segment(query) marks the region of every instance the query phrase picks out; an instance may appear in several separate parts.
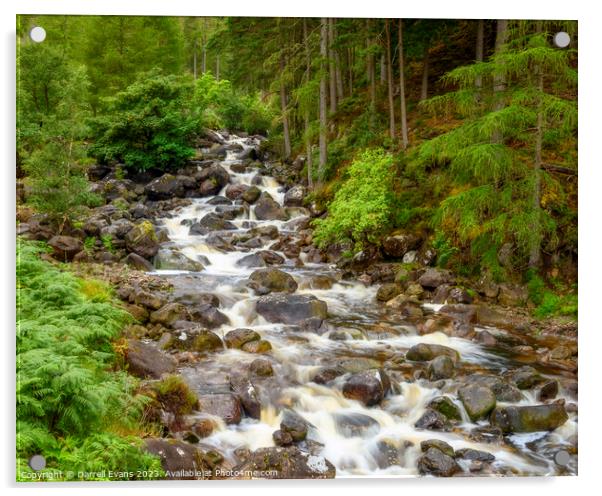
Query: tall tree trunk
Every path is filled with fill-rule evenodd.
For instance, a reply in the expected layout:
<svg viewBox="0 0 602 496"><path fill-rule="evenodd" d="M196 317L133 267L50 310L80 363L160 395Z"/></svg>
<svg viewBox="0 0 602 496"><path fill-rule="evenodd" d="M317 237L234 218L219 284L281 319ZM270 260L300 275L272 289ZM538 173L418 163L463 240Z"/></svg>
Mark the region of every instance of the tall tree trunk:
<svg viewBox="0 0 602 496"><path fill-rule="evenodd" d="M383 85L386 83L386 78L387 80L386 73L386 65L385 54L381 54L380 61L380 84Z"/></svg>
<svg viewBox="0 0 602 496"><path fill-rule="evenodd" d="M337 109L337 101L336 78L335 59L333 46L334 38L334 19L330 18L328 20L328 42L329 82L330 111L330 112L335 113Z"/></svg>
<svg viewBox="0 0 602 496"><path fill-rule="evenodd" d="M195 37L194 41L193 50L193 75L195 81L197 78L197 40Z"/></svg>
<svg viewBox="0 0 602 496"><path fill-rule="evenodd" d="M287 109L287 102L286 91L284 81L284 73L286 66L285 62L284 55L281 55L280 60L280 98L282 117L283 127L284 149L284 158L287 159L291 156L291 147L289 129L289 123Z"/></svg>
<svg viewBox="0 0 602 496"><path fill-rule="evenodd" d="M403 42L403 34L402 30L403 20L399 18L398 41L399 73L400 95L400 107L401 113L400 117L401 121L402 147L405 151L408 145L408 139L407 116L405 93L404 57Z"/></svg>
<svg viewBox="0 0 602 496"><path fill-rule="evenodd" d="M422 74L421 93L420 100L422 101L428 99L428 87L429 65L429 47L427 46L424 51L422 69Z"/></svg>
<svg viewBox="0 0 602 496"><path fill-rule="evenodd" d="M354 88L353 89L354 77L353 69L354 65L354 51L353 47L348 47L348 78L349 94L350 98L353 94Z"/></svg>
<svg viewBox="0 0 602 496"><path fill-rule="evenodd" d="M320 184L323 181L325 168L327 160L327 111L326 107L327 91L326 68L328 53L327 47L328 41L328 22L327 18L321 18L320 45L320 59L321 63L320 84L320 94L319 113L320 121L319 144L319 160L318 179Z"/></svg>
<svg viewBox="0 0 602 496"><path fill-rule="evenodd" d="M532 202L532 206L534 215L533 236L530 249L529 267L535 269L539 267L541 262L541 222L540 218L541 212L541 180L542 158L542 140L544 128L543 107L544 72L542 67L536 65L534 69L537 79L537 87L539 94L536 133L534 165L534 184ZM542 29L542 21L537 21L537 33L541 33Z"/></svg>
<svg viewBox="0 0 602 496"><path fill-rule="evenodd" d="M313 167L312 146L310 134L310 121L309 106L307 106L304 115L305 140L306 156L307 180L309 189L313 191ZM307 19L303 17L303 34L305 47L306 61L306 82L309 82L311 77L311 55L307 27Z"/></svg>
<svg viewBox="0 0 602 496"><path fill-rule="evenodd" d="M373 127L376 107L376 83L375 62L375 58L373 52L373 39L371 36L371 22L368 18L366 21L367 37L366 44L368 53L367 58L367 80L369 85L370 103L370 121L371 127Z"/></svg>
<svg viewBox="0 0 602 496"><path fill-rule="evenodd" d="M483 62L484 50L484 20L478 20L477 23L476 55L475 56L477 62ZM480 75L478 75L475 80L475 84L478 89L481 89L482 85L482 79Z"/></svg>
<svg viewBox="0 0 602 496"><path fill-rule="evenodd" d="M494 103L494 110L501 110L505 104L503 94L506 88L506 79L503 71L498 71L493 73L493 89L494 93L499 93ZM495 53L497 54L501 53L506 42L508 25L508 20L497 20L497 27L495 47ZM493 132L492 141L494 143L501 143L503 140L503 136L501 130L497 130Z"/></svg>
<svg viewBox="0 0 602 496"><path fill-rule="evenodd" d="M219 52L216 56L216 80L219 81L220 79L220 57Z"/></svg>
<svg viewBox="0 0 602 496"><path fill-rule="evenodd" d="M391 139L395 140L395 114L394 109L393 86L392 66L391 51L390 20L386 18L385 22L386 40L386 55L387 77L388 96L389 112L389 128Z"/></svg>

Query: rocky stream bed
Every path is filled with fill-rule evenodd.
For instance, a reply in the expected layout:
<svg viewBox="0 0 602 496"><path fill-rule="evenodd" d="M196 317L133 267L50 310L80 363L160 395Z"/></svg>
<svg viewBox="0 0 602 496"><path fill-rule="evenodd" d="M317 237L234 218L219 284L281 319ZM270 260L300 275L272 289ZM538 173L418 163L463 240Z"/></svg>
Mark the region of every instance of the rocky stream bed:
<svg viewBox="0 0 602 496"><path fill-rule="evenodd" d="M162 411L165 438L147 439L146 448L162 457L164 467L174 478L275 477L318 478L365 476L571 475L577 472L577 416L576 345L575 337L533 332L533 323L520 309L503 306L521 300L520 290L483 281L475 293L459 285L452 273L432 267L433 256L408 234L387 238L382 248L390 258L366 263L363 253L349 260L342 257L346 247L334 246L325 252L312 246L311 218L322 214L304 203L306 191L302 185L283 185L275 178L284 173L271 165L260 152L260 137L244 137L214 132L202 148L202 157L174 175L120 179L108 168L98 167L91 172L95 190L110 201L85 223L82 236L54 236L49 242L58 258L104 264L106 277L118 283L118 293L139 323L127 328L127 361L131 372L153 382L170 373L180 374L199 398L192 413L179 420ZM21 234L42 240L45 228L33 220L20 224ZM96 250L84 250L81 238L97 236ZM400 269L400 262L414 263L414 270ZM120 270L122 261L134 269Z"/></svg>

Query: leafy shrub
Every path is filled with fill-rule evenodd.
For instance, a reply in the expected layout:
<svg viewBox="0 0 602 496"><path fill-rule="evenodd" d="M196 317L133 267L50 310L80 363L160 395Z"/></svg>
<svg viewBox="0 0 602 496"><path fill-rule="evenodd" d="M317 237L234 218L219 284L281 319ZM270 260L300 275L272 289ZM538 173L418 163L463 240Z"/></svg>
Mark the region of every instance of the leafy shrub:
<svg viewBox="0 0 602 496"><path fill-rule="evenodd" d="M92 121L96 141L90 148L90 153L102 162L114 160L123 162L127 167L142 171L152 168L166 169L179 166L195 152L190 146L191 139L200 126L199 116L190 111L186 98L192 94L192 86L187 80L171 75L165 76L155 71L144 75L117 96L108 100L108 114Z"/></svg>
<svg viewBox="0 0 602 496"><path fill-rule="evenodd" d="M224 127L233 130L241 130L253 134L266 134L272 125L273 114L268 105L262 103L257 95L244 95L234 90L229 80L218 80L210 73L204 73L196 82L193 99L195 107L195 112L202 116L203 123L209 127L218 128Z"/></svg>
<svg viewBox="0 0 602 496"><path fill-rule="evenodd" d="M24 169L29 175L28 180L31 186L31 191L27 200L41 212L47 214L52 222L59 225L60 230L68 221L73 222L82 217L87 207L99 206L100 202L99 196L89 192L89 187L85 174L85 169L82 163L83 153L78 145L72 142L66 142L58 138L43 144L30 154L23 164Z"/></svg>
<svg viewBox="0 0 602 496"><path fill-rule="evenodd" d="M335 194L334 200L329 204L329 215L324 219L318 219L314 221L315 230L314 235L318 246L323 247L332 242L338 242L349 239L355 243L356 249L361 249L366 242L376 242L378 238L389 226L391 222L393 199L393 157L380 149L371 149L363 152L350 166L346 172L346 178L339 190Z"/></svg>
<svg viewBox="0 0 602 496"><path fill-rule="evenodd" d="M112 342L130 319L127 313L111 304L107 287L99 283L85 282L39 259L37 255L43 249L38 245L20 242L17 248L17 321L16 352L17 377L16 398L18 471L26 470L26 461L34 454L43 454L48 462L47 468L65 471L94 470L99 466L131 470L160 468L158 460L140 451L140 440L120 437L114 428L140 430L140 420L149 397L132 394L138 382L126 373L110 371L116 365Z"/></svg>

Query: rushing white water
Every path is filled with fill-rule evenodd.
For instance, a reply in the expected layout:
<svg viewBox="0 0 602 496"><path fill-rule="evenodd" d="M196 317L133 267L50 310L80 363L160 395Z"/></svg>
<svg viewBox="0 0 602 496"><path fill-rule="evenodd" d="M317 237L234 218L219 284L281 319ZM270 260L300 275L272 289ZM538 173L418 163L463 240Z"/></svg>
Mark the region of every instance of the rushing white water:
<svg viewBox="0 0 602 496"><path fill-rule="evenodd" d="M477 443L466 435L475 426L465 414L463 423L450 432L415 429L414 424L424 412L429 400L446 393L428 381L399 379L397 388L378 406L369 408L344 397L341 392L343 377L336 378L329 387L310 382L315 373L334 359L401 355L410 347L419 343L439 344L458 350L464 365L488 369L495 375L511 366L504 357L493 354L472 341L448 336L439 332L420 336L408 322L392 322L375 300L376 289L357 282L342 281L334 269L326 264L310 264L300 267L288 260L279 268L290 273L300 285L297 293L314 295L328 304L331 330L322 334L293 330L285 325L269 323L255 313L256 296L244 284L253 269L241 267L236 263L249 254L269 248L271 242L260 248L226 252L210 245L206 236L189 234L189 226L183 221L198 220L217 209L210 198L193 199L190 205L175 211L173 216L160 220L168 233L170 244L190 259L203 262L205 269L197 273L182 271L158 271L154 272L169 278L176 288L185 287L187 291L213 293L219 297L222 311L231 321L215 331L220 337L233 328L251 327L272 344L271 354L275 377L267 391L263 391L261 420L244 418L239 425L227 425L216 418L217 430L202 441L204 445L213 446L227 457L234 458L234 450L243 447L251 450L274 445L272 433L279 428L282 406L290 407L310 423L309 438L323 445L321 453L337 467L337 476L401 476L417 474L416 462L420 454L420 441L440 438L455 449L470 448L491 452L496 458L492 466L510 469L519 474L547 475L558 472L551 455L542 456L537 452L547 446L562 447L576 434L577 426L574 418L552 433L518 434L510 438L513 445ZM181 372L193 386L204 387L227 384L227 373L249 363L258 356L237 350L226 350L207 356L199 366L183 367ZM273 178L262 176L258 185L255 171L234 172L232 166L239 163L236 152L229 150L221 165L230 173L230 184L255 184L282 205L285 193ZM260 221L255 218L252 206L245 214L232 221L240 234L250 227L276 226L280 232L289 231L290 221ZM330 289L312 289L311 278L318 274L329 276L335 282ZM253 139L231 136L226 143L242 145L243 150L258 144ZM343 425L342 418L358 419L363 427L351 432ZM355 339L339 340L330 339L332 330L343 331ZM528 393L519 404L537 404L536 396ZM424 304L427 309L437 312L442 305ZM303 211L294 211L296 220L303 216ZM539 449L529 448L536 442Z"/></svg>

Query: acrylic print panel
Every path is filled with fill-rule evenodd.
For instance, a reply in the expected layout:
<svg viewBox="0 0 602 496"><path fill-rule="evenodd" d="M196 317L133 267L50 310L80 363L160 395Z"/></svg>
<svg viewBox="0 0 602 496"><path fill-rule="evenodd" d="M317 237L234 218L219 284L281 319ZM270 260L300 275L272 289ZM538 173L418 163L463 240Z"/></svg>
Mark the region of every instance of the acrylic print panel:
<svg viewBox="0 0 602 496"><path fill-rule="evenodd" d="M577 23L565 21L309 18L57 16L22 15L17 18L17 479L25 482L163 479L509 476L575 475L577 471L577 139Z"/></svg>

